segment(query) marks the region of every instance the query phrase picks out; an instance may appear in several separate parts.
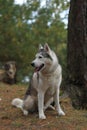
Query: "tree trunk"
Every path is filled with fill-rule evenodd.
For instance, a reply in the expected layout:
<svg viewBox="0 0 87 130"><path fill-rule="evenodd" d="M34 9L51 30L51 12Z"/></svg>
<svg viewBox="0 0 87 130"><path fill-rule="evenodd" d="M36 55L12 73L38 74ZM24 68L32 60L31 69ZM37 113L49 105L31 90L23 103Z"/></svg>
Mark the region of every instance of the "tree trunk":
<svg viewBox="0 0 87 130"><path fill-rule="evenodd" d="M67 56L68 60L67 59L68 63L67 67L68 69L68 77L67 82L68 80L68 85L67 90L69 94L72 101L72 105L76 108L87 108L87 0L71 0L70 5L69 17L68 32L68 45L67 43L68 52Z"/></svg>

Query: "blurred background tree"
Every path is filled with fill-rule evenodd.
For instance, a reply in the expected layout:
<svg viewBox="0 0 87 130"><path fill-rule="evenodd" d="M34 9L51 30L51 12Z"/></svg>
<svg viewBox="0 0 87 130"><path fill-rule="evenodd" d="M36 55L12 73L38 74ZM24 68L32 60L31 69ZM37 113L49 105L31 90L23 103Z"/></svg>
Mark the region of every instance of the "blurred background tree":
<svg viewBox="0 0 87 130"><path fill-rule="evenodd" d="M66 12L64 18L64 19L68 17L67 11L69 7L69 0L44 0L44 4L43 5L43 0L27 0L25 4L24 2L22 5L17 4L14 0L4 0L6 1L1 0L0 3L0 61L2 66L6 61L14 60L17 62L19 79L21 79L25 76L27 75L31 75L32 69L30 65L31 61L33 60L34 56L38 49L39 44L43 44L47 42L55 52L56 52L63 67L63 74L64 78L66 74L66 45L67 33L67 29L66 25L63 21L63 19L60 15Z"/></svg>

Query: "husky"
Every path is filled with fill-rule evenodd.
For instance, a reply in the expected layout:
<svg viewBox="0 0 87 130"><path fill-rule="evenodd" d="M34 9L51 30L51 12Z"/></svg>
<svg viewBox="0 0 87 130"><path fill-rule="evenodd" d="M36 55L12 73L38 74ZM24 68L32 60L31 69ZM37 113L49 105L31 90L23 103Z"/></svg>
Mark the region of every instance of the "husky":
<svg viewBox="0 0 87 130"><path fill-rule="evenodd" d="M32 78L30 82L30 85L26 92L23 100L22 100L18 98L13 99L12 104L12 105L22 109L21 110L23 111L24 115L28 115L28 112L31 112L38 111L39 115L39 119L46 119L46 117L44 113L47 108L50 107L54 109L51 104L52 104L53 100L55 103L55 107L59 115L65 115L65 114L61 108L59 101L59 95L60 87L62 79L62 70L61 66L58 61L56 54L52 51L47 43L44 46L44 48L41 44L39 47L39 50L31 64L34 68L34 72Z"/></svg>

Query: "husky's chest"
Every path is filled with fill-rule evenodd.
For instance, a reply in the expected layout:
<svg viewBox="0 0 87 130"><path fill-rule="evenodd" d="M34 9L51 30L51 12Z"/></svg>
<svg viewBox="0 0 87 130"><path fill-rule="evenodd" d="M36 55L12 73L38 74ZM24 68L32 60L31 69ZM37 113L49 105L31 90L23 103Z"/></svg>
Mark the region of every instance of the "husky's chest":
<svg viewBox="0 0 87 130"><path fill-rule="evenodd" d="M56 76L55 77L53 76L49 76L51 77L47 77L42 81L43 83L42 88L44 92L45 90L46 95L51 96L53 96L55 93L58 82L58 80Z"/></svg>
<svg viewBox="0 0 87 130"><path fill-rule="evenodd" d="M53 95L55 93L56 87L58 83L58 75L52 76L54 75L49 75L47 76L47 75L39 78L39 82L38 87L44 91L45 93L47 90L49 95Z"/></svg>
<svg viewBox="0 0 87 130"><path fill-rule="evenodd" d="M56 75L57 76L50 75L52 76L47 76L42 78L41 81L44 85L50 86L54 86L58 81L58 76Z"/></svg>

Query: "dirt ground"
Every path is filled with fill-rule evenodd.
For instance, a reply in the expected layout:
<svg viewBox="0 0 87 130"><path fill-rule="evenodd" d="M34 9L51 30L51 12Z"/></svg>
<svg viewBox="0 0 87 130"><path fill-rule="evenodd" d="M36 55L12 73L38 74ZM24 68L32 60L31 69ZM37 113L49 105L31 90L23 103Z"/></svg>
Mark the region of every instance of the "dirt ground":
<svg viewBox="0 0 87 130"><path fill-rule="evenodd" d="M79 111L72 108L69 98L64 98L66 99L61 100L61 105L63 109L66 114L65 116L58 116L56 111L51 110L47 110L45 113L47 117L47 119L46 120L42 120L38 119L38 115L37 113L31 114L27 115L29 116L24 116L21 110L12 106L11 107L11 103L12 99L16 97L23 98L25 92L27 88L27 85L7 85L3 83L0 83L0 98L3 100L0 100L0 130L87 130L87 111L85 110L79 110Z"/></svg>

